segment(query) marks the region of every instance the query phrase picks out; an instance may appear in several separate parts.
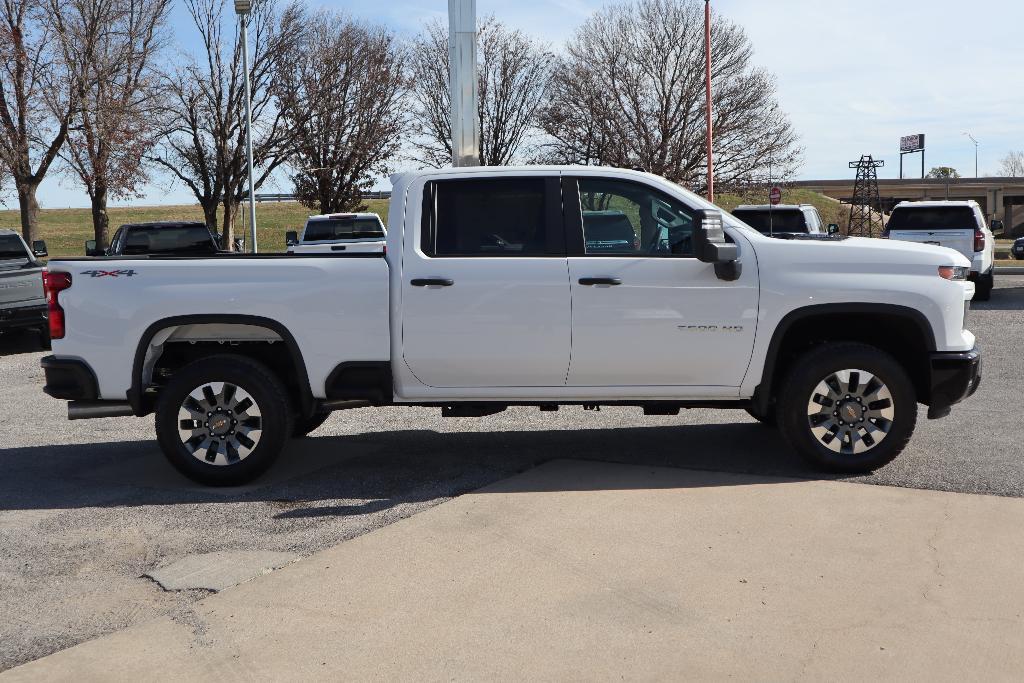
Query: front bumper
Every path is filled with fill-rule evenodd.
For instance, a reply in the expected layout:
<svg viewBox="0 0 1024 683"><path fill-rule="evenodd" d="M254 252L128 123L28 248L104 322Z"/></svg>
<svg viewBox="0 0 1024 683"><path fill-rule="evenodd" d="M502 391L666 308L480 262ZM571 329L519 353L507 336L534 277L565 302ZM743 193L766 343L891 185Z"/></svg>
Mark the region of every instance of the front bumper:
<svg viewBox="0 0 1024 683"><path fill-rule="evenodd" d="M936 419L947 416L951 411L951 407L974 394L980 385L982 374L982 354L977 348L967 352L947 352L933 353L930 360L931 368L931 386L928 419Z"/></svg>
<svg viewBox="0 0 1024 683"><path fill-rule="evenodd" d="M38 305L23 306L6 308L0 308L0 330L7 329L32 327L43 328L48 328L48 309L46 304Z"/></svg>

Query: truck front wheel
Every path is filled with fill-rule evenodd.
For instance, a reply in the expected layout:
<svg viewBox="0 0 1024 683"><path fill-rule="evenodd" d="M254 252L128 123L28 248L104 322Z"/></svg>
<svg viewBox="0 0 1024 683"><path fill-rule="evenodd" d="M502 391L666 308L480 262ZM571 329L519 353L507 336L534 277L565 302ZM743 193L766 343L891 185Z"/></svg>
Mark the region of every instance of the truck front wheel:
<svg viewBox="0 0 1024 683"><path fill-rule="evenodd" d="M833 472L856 473L870 472L889 463L902 452L914 431L917 415L917 403L913 384L905 371L894 358L880 349L859 343L834 343L820 346L798 359L783 384L778 401L778 419L783 436L794 449L818 468Z"/></svg>
<svg viewBox="0 0 1024 683"><path fill-rule="evenodd" d="M292 430L291 412L285 388L275 374L262 364L242 356L218 355L196 361L177 371L161 393L156 409L156 435L162 450L173 466L192 480L209 486L231 486L249 482L267 470L279 454Z"/></svg>

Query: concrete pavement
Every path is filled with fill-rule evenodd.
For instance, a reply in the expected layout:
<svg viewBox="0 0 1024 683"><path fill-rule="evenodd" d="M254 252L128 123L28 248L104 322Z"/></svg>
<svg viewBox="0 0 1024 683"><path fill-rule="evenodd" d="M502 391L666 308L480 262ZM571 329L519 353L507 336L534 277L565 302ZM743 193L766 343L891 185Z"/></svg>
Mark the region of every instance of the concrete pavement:
<svg viewBox="0 0 1024 683"><path fill-rule="evenodd" d="M671 678L818 679L887 678L943 680L1020 678L1024 657L1024 500L643 466L556 461L426 511L199 602L177 614L94 640L6 672L2 680L291 679L660 679Z"/></svg>

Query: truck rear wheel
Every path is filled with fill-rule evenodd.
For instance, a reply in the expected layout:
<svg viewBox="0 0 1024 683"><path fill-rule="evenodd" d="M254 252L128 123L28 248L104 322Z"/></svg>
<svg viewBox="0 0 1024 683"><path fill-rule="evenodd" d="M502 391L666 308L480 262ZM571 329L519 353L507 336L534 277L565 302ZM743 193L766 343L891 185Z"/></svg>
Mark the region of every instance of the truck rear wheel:
<svg viewBox="0 0 1024 683"><path fill-rule="evenodd" d="M273 464L292 431L291 411L285 388L275 374L262 364L242 356L220 355L196 361L177 371L161 393L155 416L157 439L165 455L174 467L194 481L211 486L229 486L243 484L255 479Z"/></svg>
<svg viewBox="0 0 1024 683"><path fill-rule="evenodd" d="M889 463L903 451L915 428L917 415L917 402L913 384L905 371L893 357L877 348L859 343L841 343L820 346L798 359L785 381L779 396L779 425L786 440L798 453L817 467L832 472L857 473L870 472Z"/></svg>
<svg viewBox="0 0 1024 683"><path fill-rule="evenodd" d="M979 301L989 301L991 298L991 294L994 287L994 269L987 274L979 276L976 282L976 287L974 300Z"/></svg>

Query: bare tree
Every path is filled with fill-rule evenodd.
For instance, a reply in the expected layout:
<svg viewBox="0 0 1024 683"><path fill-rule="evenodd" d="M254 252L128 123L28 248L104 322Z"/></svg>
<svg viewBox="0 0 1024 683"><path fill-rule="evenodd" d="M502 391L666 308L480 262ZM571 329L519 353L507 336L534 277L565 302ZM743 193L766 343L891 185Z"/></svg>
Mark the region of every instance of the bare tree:
<svg viewBox="0 0 1024 683"><path fill-rule="evenodd" d="M183 0L198 32L201 53L167 78L170 121L162 141L160 153L151 158L192 190L203 210L207 225L216 232L218 226L218 205L223 211L221 227L225 246L229 248L233 243L235 217L247 187L244 109L244 78L241 50L236 29L229 44L225 39L225 26L234 27L234 14L225 17L226 0ZM293 6L278 14L274 0L255 0L248 18L249 25L255 183L257 189L287 160L292 148L293 135L273 101L271 86L282 51L301 36L300 8Z"/></svg>
<svg viewBox="0 0 1024 683"><path fill-rule="evenodd" d="M547 47L517 30L510 29L490 16L481 22L478 29L479 52L478 65L478 119L481 132L479 158L481 164L493 166L510 164L522 151L527 137L537 124L537 113L545 98L554 57ZM452 157L450 109L448 27L436 20L428 23L412 44L410 64L412 95L412 120L418 136L412 142L417 160L436 167L450 165Z"/></svg>
<svg viewBox="0 0 1024 683"><path fill-rule="evenodd" d="M324 213L362 209L362 195L372 184L374 177L387 173L390 160L398 150L404 121L403 101L406 91L405 56L392 33L383 28L356 23L343 15L324 11L304 20L305 32L302 39L283 51L278 77L273 89L287 126L296 135L292 163L296 195L303 203Z"/></svg>
<svg viewBox="0 0 1024 683"><path fill-rule="evenodd" d="M55 161L67 137L69 124L75 109L74 93L78 76L67 71L67 66L54 50L52 26L43 0L0 0L0 163L10 175L16 190L20 209L23 235L30 242L37 237L39 207L36 194L39 186Z"/></svg>
<svg viewBox="0 0 1024 683"><path fill-rule="evenodd" d="M1007 177L1024 177L1024 151L1010 151L1000 162L1000 168L999 175Z"/></svg>
<svg viewBox="0 0 1024 683"><path fill-rule="evenodd" d="M583 24L569 41L552 80L551 95L541 117L548 141L545 158L563 163L604 164L641 168L697 189L703 188L702 174L706 163L705 84L703 5L699 0L638 0L604 7ZM713 19L713 93L716 177L725 182L759 179L772 164L777 178L793 174L802 156L792 126L775 99L774 78L753 66L753 50L742 28L717 15Z"/></svg>
<svg viewBox="0 0 1024 683"><path fill-rule="evenodd" d="M109 220L107 212L108 197L133 197L147 178L144 157L155 144L161 110L157 75L152 68L164 38L163 31L172 0L49 0L55 31L64 59L81 76L76 94L79 110L70 128L63 156L71 173L83 183L90 198L95 238L101 247L107 244Z"/></svg>

